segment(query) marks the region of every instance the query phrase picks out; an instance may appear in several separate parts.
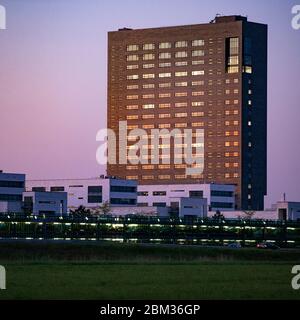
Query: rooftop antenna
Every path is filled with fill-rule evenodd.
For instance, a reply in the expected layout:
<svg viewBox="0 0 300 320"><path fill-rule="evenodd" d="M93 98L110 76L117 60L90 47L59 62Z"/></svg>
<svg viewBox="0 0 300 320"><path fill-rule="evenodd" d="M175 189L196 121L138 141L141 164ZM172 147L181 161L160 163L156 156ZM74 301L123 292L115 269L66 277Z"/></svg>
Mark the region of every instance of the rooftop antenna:
<svg viewBox="0 0 300 320"><path fill-rule="evenodd" d="M286 199L286 193L284 191L283 196L283 200L285 203Z"/></svg>

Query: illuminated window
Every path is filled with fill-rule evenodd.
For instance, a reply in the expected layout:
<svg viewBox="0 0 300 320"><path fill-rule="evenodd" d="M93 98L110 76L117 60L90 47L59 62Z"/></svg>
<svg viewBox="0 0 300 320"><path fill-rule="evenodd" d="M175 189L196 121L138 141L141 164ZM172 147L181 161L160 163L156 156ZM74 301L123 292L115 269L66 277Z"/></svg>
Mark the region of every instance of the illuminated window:
<svg viewBox="0 0 300 320"><path fill-rule="evenodd" d="M169 103L161 103L157 106L162 109L166 108L170 108L171 106L171 104Z"/></svg>
<svg viewBox="0 0 300 320"><path fill-rule="evenodd" d="M192 96L200 96L204 95L204 91L194 91L193 93L192 91Z"/></svg>
<svg viewBox="0 0 300 320"><path fill-rule="evenodd" d="M127 75L127 80L134 80L139 79L139 75Z"/></svg>
<svg viewBox="0 0 300 320"><path fill-rule="evenodd" d="M128 55L127 57L127 61L138 61L139 60L139 56L137 55Z"/></svg>
<svg viewBox="0 0 300 320"><path fill-rule="evenodd" d="M252 73L252 66L245 66L244 68L244 72L250 74Z"/></svg>
<svg viewBox="0 0 300 320"><path fill-rule="evenodd" d="M175 77L178 77L187 76L187 71L183 71L179 72L175 72Z"/></svg>
<svg viewBox="0 0 300 320"><path fill-rule="evenodd" d="M162 164L157 166L159 167L157 168L162 169L170 169L170 165L166 164Z"/></svg>
<svg viewBox="0 0 300 320"><path fill-rule="evenodd" d="M155 84L143 84L143 89L150 89L155 88Z"/></svg>
<svg viewBox="0 0 300 320"><path fill-rule="evenodd" d="M172 47L170 46L172 46L170 42L163 42L159 44L159 49L168 49Z"/></svg>
<svg viewBox="0 0 300 320"><path fill-rule="evenodd" d="M202 101L193 101L192 104L192 106L204 106L204 102Z"/></svg>
<svg viewBox="0 0 300 320"><path fill-rule="evenodd" d="M126 118L128 120L136 120L140 117L137 115L127 115Z"/></svg>
<svg viewBox="0 0 300 320"><path fill-rule="evenodd" d="M144 79L155 78L155 74L143 74L143 77Z"/></svg>
<svg viewBox="0 0 300 320"><path fill-rule="evenodd" d="M204 40L200 39L196 40L193 40L192 42L192 46L203 46L204 44Z"/></svg>
<svg viewBox="0 0 300 320"><path fill-rule="evenodd" d="M136 165L127 165L126 168L128 170L137 170L138 168L138 166Z"/></svg>
<svg viewBox="0 0 300 320"><path fill-rule="evenodd" d="M175 86L178 87L186 87L187 86L187 82L175 82Z"/></svg>
<svg viewBox="0 0 300 320"><path fill-rule="evenodd" d="M172 177L169 175L158 175L158 179L163 180L169 179Z"/></svg>
<svg viewBox="0 0 300 320"><path fill-rule="evenodd" d="M187 127L187 123L175 123L175 128L183 128Z"/></svg>
<svg viewBox="0 0 300 320"><path fill-rule="evenodd" d="M200 117L204 116L204 112L192 112L192 117Z"/></svg>
<svg viewBox="0 0 300 320"><path fill-rule="evenodd" d="M152 124L146 124L141 127L144 129L154 129L154 125Z"/></svg>
<svg viewBox="0 0 300 320"><path fill-rule="evenodd" d="M192 53L192 57L204 56L204 50L193 50Z"/></svg>
<svg viewBox="0 0 300 320"><path fill-rule="evenodd" d="M175 46L176 48L187 47L188 45L187 41L177 41L176 43L175 41Z"/></svg>
<svg viewBox="0 0 300 320"><path fill-rule="evenodd" d="M196 61L192 61L192 65L203 65L204 64L204 60L194 60Z"/></svg>
<svg viewBox="0 0 300 320"><path fill-rule="evenodd" d="M185 51L180 51L175 53L175 58L186 58L188 55L189 54Z"/></svg>
<svg viewBox="0 0 300 320"><path fill-rule="evenodd" d="M154 50L155 48L155 44L153 43L149 43L147 44L143 44L143 50Z"/></svg>
<svg viewBox="0 0 300 320"><path fill-rule="evenodd" d="M170 59L171 57L171 53L167 52L161 52L163 53L159 53L159 59Z"/></svg>
<svg viewBox="0 0 300 320"><path fill-rule="evenodd" d="M187 176L184 174L175 174L175 179L185 179Z"/></svg>
<svg viewBox="0 0 300 320"><path fill-rule="evenodd" d="M171 73L159 73L159 78L164 78L171 77Z"/></svg>
<svg viewBox="0 0 300 320"><path fill-rule="evenodd" d="M138 127L138 125L127 125L127 129L130 130L137 129Z"/></svg>
<svg viewBox="0 0 300 320"><path fill-rule="evenodd" d="M154 178L154 176L152 175L143 175L142 178L144 180L153 180Z"/></svg>
<svg viewBox="0 0 300 320"><path fill-rule="evenodd" d="M187 117L187 113L175 113L175 116L176 118Z"/></svg>
<svg viewBox="0 0 300 320"><path fill-rule="evenodd" d="M153 94L143 94L142 97L144 99L155 98L155 95Z"/></svg>
<svg viewBox="0 0 300 320"><path fill-rule="evenodd" d="M131 100L138 99L139 96L137 95L127 95L126 98L127 100Z"/></svg>
<svg viewBox="0 0 300 320"><path fill-rule="evenodd" d="M137 89L139 88L139 85L127 85L127 88L128 90Z"/></svg>
<svg viewBox="0 0 300 320"><path fill-rule="evenodd" d="M139 108L139 106L137 105L127 105L126 108L128 110L135 110Z"/></svg>
<svg viewBox="0 0 300 320"><path fill-rule="evenodd" d="M169 118L172 116L169 114L159 114L159 118Z"/></svg>
<svg viewBox="0 0 300 320"><path fill-rule="evenodd" d="M154 109L155 107L155 105L153 104L143 104L142 107L144 109Z"/></svg>
<svg viewBox="0 0 300 320"><path fill-rule="evenodd" d="M192 86L197 86L204 85L204 81L202 80L200 81L194 81L192 82Z"/></svg>
<svg viewBox="0 0 300 320"><path fill-rule="evenodd" d="M187 107L187 102L177 102L176 104L175 102L175 107Z"/></svg>
<svg viewBox="0 0 300 320"><path fill-rule="evenodd" d="M132 176L126 176L126 179L129 180L138 180L138 176L136 175Z"/></svg>
<svg viewBox="0 0 300 320"><path fill-rule="evenodd" d="M155 115L154 117L154 114L144 114L146 115L142 115L142 119L154 119Z"/></svg>
<svg viewBox="0 0 300 320"><path fill-rule="evenodd" d="M131 70L138 69L139 66L137 65L127 65L127 70Z"/></svg>
<svg viewBox="0 0 300 320"><path fill-rule="evenodd" d="M172 126L168 123L169 124L159 124L159 127L160 129L169 128Z"/></svg>
<svg viewBox="0 0 300 320"><path fill-rule="evenodd" d="M238 73L239 71L239 67L237 66L231 66L227 67L227 72L230 73Z"/></svg>
<svg viewBox="0 0 300 320"><path fill-rule="evenodd" d="M171 97L171 93L160 93L159 96L159 98L166 98Z"/></svg>
<svg viewBox="0 0 300 320"><path fill-rule="evenodd" d="M143 54L143 60L154 60L155 59L155 55L152 53L146 53L148 54Z"/></svg>
<svg viewBox="0 0 300 320"><path fill-rule="evenodd" d="M155 66L155 64L143 64L143 68L146 69L154 68Z"/></svg>
<svg viewBox="0 0 300 320"><path fill-rule="evenodd" d="M194 70L196 71L192 71L192 75L195 76L200 75L204 75L204 70Z"/></svg>
<svg viewBox="0 0 300 320"><path fill-rule="evenodd" d="M165 62L163 63L159 63L159 67L171 67L171 62Z"/></svg>
<svg viewBox="0 0 300 320"><path fill-rule="evenodd" d="M135 44L131 44L133 45L128 45L127 47L127 51L138 51L139 50L139 46Z"/></svg>
<svg viewBox="0 0 300 320"><path fill-rule="evenodd" d="M176 92L175 95L175 97L186 97L187 96L187 92Z"/></svg>
<svg viewBox="0 0 300 320"><path fill-rule="evenodd" d="M204 122L192 122L192 127L200 127L204 126Z"/></svg>
<svg viewBox="0 0 300 320"><path fill-rule="evenodd" d="M142 169L147 170L153 170L154 169L154 165L144 165L143 164Z"/></svg>
<svg viewBox="0 0 300 320"><path fill-rule="evenodd" d="M187 66L188 64L188 62L186 61L176 61L175 64L175 66Z"/></svg>
<svg viewBox="0 0 300 320"><path fill-rule="evenodd" d="M159 88L166 88L171 87L171 83L159 83Z"/></svg>

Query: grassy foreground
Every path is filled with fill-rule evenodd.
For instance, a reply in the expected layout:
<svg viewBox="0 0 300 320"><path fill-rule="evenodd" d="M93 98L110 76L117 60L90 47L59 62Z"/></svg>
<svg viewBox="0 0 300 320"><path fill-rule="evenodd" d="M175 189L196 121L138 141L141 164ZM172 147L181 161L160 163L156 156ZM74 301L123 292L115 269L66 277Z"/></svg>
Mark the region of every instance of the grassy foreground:
<svg viewBox="0 0 300 320"><path fill-rule="evenodd" d="M261 251L254 249L243 249L239 250L219 248L154 246L108 244L99 243L92 245L84 244L10 243L0 242L0 264L6 266L7 276L7 290L0 290L0 299L300 299L300 291L296 291L291 288L291 269L293 265L299 263L299 251Z"/></svg>

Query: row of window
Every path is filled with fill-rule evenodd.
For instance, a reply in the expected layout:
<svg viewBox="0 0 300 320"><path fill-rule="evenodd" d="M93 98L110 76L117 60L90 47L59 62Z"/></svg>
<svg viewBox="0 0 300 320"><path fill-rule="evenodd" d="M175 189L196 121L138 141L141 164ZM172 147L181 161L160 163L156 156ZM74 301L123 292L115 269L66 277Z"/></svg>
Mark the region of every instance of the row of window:
<svg viewBox="0 0 300 320"><path fill-rule="evenodd" d="M239 89L235 89L229 90L231 89L227 89L224 91L218 90L218 93L222 94L224 93L227 95L233 94L237 94L239 93ZM137 84L133 84L131 85L127 85L126 88L128 90L137 90L141 87ZM144 84L142 85L142 89L154 89L156 84L152 83L150 84ZM162 92L164 93L159 93L158 96L160 98L171 97L172 92ZM193 96L202 96L206 93L203 91L192 91L191 94ZM175 97L182 96L188 96L188 92L186 91L184 92L175 92L174 95ZM162 83L158 85L161 89L161 87L167 88L165 87L171 87L171 83ZM141 97L146 98L155 98L155 94L145 94ZM208 94L209 95L213 95L213 91L209 89ZM252 95L252 91L251 93L247 93L249 94Z"/></svg>
<svg viewBox="0 0 300 320"><path fill-rule="evenodd" d="M146 53L141 56L141 57L143 61L155 60L157 56L156 54L152 53ZM174 53L174 57L177 58L187 58L189 55L188 51L178 51ZM170 52L162 52L158 54L158 58L162 60L165 59L171 59L172 57L172 53ZM204 50L194 50L190 53L192 57L203 57L205 53ZM127 55L126 60L129 61L139 61L140 57L140 55L136 54L129 54L131 55Z"/></svg>
<svg viewBox="0 0 300 320"><path fill-rule="evenodd" d="M144 170L165 170L170 169L173 167L169 164L163 164L155 165L149 164L151 165L141 165L141 167ZM239 167L239 163L237 162L227 162L224 164L218 163L215 165L217 169L218 168L223 168L221 167L230 168L237 168ZM138 165L127 165L126 168L126 170L139 170L140 168L140 166ZM182 164L175 164L174 167L176 169L185 169L188 167L190 167L190 165ZM208 163L207 167L210 169L212 169L214 165L212 164L214 163ZM194 167L200 167L198 163L197 165L191 166Z"/></svg>
<svg viewBox="0 0 300 320"><path fill-rule="evenodd" d="M194 101L189 104L193 107L200 107L205 105L205 101ZM155 109L156 104L152 103L148 103L150 104L143 104L141 105L142 109ZM175 108L186 107L188 107L188 102L175 102L174 105ZM161 109L166 108L171 108L171 103L160 103L156 106ZM127 105L126 108L128 110L136 110L140 109L138 104L134 104L132 105ZM236 115L238 114L238 110L226 110L224 115ZM212 116L213 114L210 110L207 115ZM234 100L233 104L238 104L238 100ZM226 105L228 105L227 102Z"/></svg>
<svg viewBox="0 0 300 320"><path fill-rule="evenodd" d="M173 85L172 84L171 82L163 82L158 84L159 88L169 88ZM205 84L205 80L198 80L196 81L192 81L190 84L193 86L201 86ZM174 83L175 87L185 87L189 86L187 81L183 81L181 82L176 82ZM156 87L154 83L146 83L141 86L145 89L152 88ZM138 85L134 84L128 85L129 90L130 89L138 89ZM139 76L134 75L134 77L130 77L130 75L128 80L138 80ZM211 85L215 84L213 80L208 80L206 84ZM218 79L216 82L217 85L223 85L222 80ZM234 79L233 78L232 83L236 84L239 82L238 79ZM229 84L231 83L230 79L226 79L224 84Z"/></svg>
<svg viewBox="0 0 300 320"><path fill-rule="evenodd" d="M169 123L161 123L157 125L151 124L144 124L140 126L136 124L128 124L127 127L128 130L132 130L141 128L144 129L153 129L157 128L162 129L171 129L172 127L177 128L187 128L191 126L194 128L198 128L205 127L205 123L203 121L199 122L194 122L187 124L189 123L183 122L178 122L172 125ZM233 131L225 131L225 136L227 137L232 136L239 136L239 131L235 130ZM208 131L208 137L213 137L215 136L219 137L223 137L224 133L222 132L216 132L218 133ZM215 127L215 123L214 122L210 122L206 124L209 127ZM167 116L166 116L165 118L171 118Z"/></svg>
<svg viewBox="0 0 300 320"><path fill-rule="evenodd" d="M170 72L165 72L163 73L158 73L158 78L168 78L172 77L172 73ZM150 79L155 78L156 74L152 73L141 74L141 78L146 79ZM206 71L202 70L195 70L191 72L191 75L194 76L204 75ZM176 77L184 77L188 76L188 72L186 71L182 71L178 72L175 72L174 75ZM130 74L132 75L127 75L127 80L135 80L139 79L139 75L137 74Z"/></svg>
<svg viewBox="0 0 300 320"><path fill-rule="evenodd" d="M153 43L146 43L141 45L135 44L130 44L126 46L127 51L137 51L141 49L144 50L153 50L156 48L157 44ZM173 44L175 48L179 48L188 47L189 41L184 40L182 41L177 41ZM172 48L172 42L161 42L157 45L159 49L168 49ZM195 39L197 40L193 40L190 42L193 47L198 46L203 46L205 43L203 39Z"/></svg>
<svg viewBox="0 0 300 320"><path fill-rule="evenodd" d="M169 180L174 178L175 179L203 179L204 175L202 174L197 174L186 176L188 175L183 174L179 174L171 175L173 176L166 174L162 175L142 175L141 178L143 180ZM239 173L226 173L222 176L227 179L232 178L239 178ZM128 175L127 174L126 179L131 180L138 180L140 176L136 175ZM212 173L210 178L209 176L208 179L214 178L213 177Z"/></svg>
<svg viewBox="0 0 300 320"><path fill-rule="evenodd" d="M163 68L171 67L172 66L172 62L162 62L158 64L158 67ZM178 67L179 67L188 65L188 61L177 61L173 64ZM132 70L139 69L139 65L137 64L131 64L126 66L127 70ZM148 64L143 64L142 67L144 69L148 69L155 68L155 64L153 63L146 63ZM192 65L202 65L204 64L204 60L193 60L192 63ZM221 64L221 59L220 62Z"/></svg>
<svg viewBox="0 0 300 320"><path fill-rule="evenodd" d="M169 118L173 117L178 118L184 118L189 116L187 115L190 115L192 117L204 117L204 112L200 111L202 112L192 112L189 114L187 112L182 112L174 113L174 115L172 115L169 113L159 113L157 117L157 114L144 114L140 116L138 115L128 115L126 116L126 120L137 120L141 118L142 119L153 119L158 118L160 119L165 118ZM239 121L238 120L235 120L231 121L226 121L224 122L225 126L237 126L239 125ZM249 120L248 125L251 126L251 122Z"/></svg>

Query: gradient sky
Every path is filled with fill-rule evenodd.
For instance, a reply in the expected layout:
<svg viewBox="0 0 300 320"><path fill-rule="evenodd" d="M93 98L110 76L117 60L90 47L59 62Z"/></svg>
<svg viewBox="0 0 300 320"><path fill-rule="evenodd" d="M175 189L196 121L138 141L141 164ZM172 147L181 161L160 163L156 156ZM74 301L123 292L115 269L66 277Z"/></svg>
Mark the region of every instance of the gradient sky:
<svg viewBox="0 0 300 320"><path fill-rule="evenodd" d="M268 190L267 205L281 198L283 192L287 193L287 200L300 200L300 69L300 30L296 31L291 28L291 9L298 1L281 0L222 1L212 0L153 0L149 1L133 0L0 0L7 10L7 30L0 30L0 169L9 172L25 172L28 178L70 178L93 177L104 171L96 162L95 155L98 144L95 139L96 132L106 125L107 32L123 27L140 28L188 24L207 23L218 13L247 15L250 21L261 22L269 25L268 133Z"/></svg>

